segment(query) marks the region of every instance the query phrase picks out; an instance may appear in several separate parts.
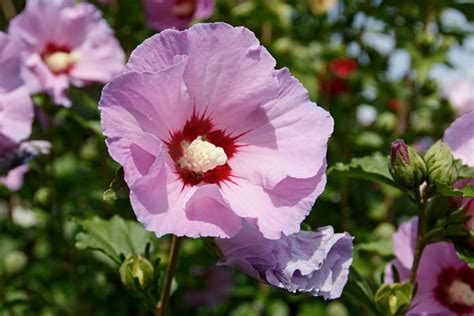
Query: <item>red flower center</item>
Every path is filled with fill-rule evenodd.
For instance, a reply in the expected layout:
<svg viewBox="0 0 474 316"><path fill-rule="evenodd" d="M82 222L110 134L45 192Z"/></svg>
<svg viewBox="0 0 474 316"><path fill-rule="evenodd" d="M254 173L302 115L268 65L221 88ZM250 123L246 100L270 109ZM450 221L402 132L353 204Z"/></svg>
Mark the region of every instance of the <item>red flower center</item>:
<svg viewBox="0 0 474 316"><path fill-rule="evenodd" d="M211 119L207 116L194 114L187 120L182 130L170 132L169 140L163 142L168 146L168 151L175 164L176 171L185 185L196 185L201 183L214 184L219 184L226 180L231 181L232 171L227 161L232 158L237 151L238 146L235 142L238 137L231 137L223 130L215 129ZM221 164L217 164L209 170L202 168L203 172L198 169L189 166L191 164L184 164L183 161L189 161L189 148L194 145L196 140L202 144L202 142L207 143L205 148L214 148L225 152L226 159L225 163L221 160ZM194 155L195 159L199 159L199 151Z"/></svg>
<svg viewBox="0 0 474 316"><path fill-rule="evenodd" d="M187 19L192 18L196 10L197 4L196 5L196 0L177 0L176 4L175 5L172 10L172 14L176 17L182 19Z"/></svg>
<svg viewBox="0 0 474 316"><path fill-rule="evenodd" d="M434 291L434 296L439 303L447 307L454 312L460 314L470 314L474 312L474 270L466 266L459 269L453 268L451 267L443 269L438 276L438 283Z"/></svg>
<svg viewBox="0 0 474 316"><path fill-rule="evenodd" d="M77 54L73 53L70 47L63 45L57 45L51 42L46 45L41 54L41 57L43 61L48 67L52 73L56 75L61 74L66 74L70 72L76 62L78 58Z"/></svg>

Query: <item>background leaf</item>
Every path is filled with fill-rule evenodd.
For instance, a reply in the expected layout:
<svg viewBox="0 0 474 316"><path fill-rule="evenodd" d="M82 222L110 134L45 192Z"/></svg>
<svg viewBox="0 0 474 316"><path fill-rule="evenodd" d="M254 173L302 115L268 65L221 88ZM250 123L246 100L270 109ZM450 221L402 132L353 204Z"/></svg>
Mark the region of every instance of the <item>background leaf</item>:
<svg viewBox="0 0 474 316"><path fill-rule="evenodd" d="M337 163L335 165L328 169L328 174L340 175L339 176L356 178L380 182L399 188L401 188L394 180L389 171L389 158L376 151L373 155L360 158L353 158L349 164Z"/></svg>
<svg viewBox="0 0 474 316"><path fill-rule="evenodd" d="M78 222L82 227L84 231L76 234L76 247L79 249L91 249L100 251L107 255L116 263L120 265L124 258L129 254L135 254L144 255L147 244L152 242L155 238L153 234L145 230L141 224L134 221L127 221L116 215L109 220L106 220L96 217Z"/></svg>
<svg viewBox="0 0 474 316"><path fill-rule="evenodd" d="M443 184L437 184L436 187L437 192L444 196L451 196L469 198L474 198L474 186L470 185L468 185L461 189L454 188Z"/></svg>
<svg viewBox="0 0 474 316"><path fill-rule="evenodd" d="M464 261L468 263L468 265L472 268L474 268L474 249L468 247L463 245L456 245L456 252L459 258Z"/></svg>
<svg viewBox="0 0 474 316"><path fill-rule="evenodd" d="M115 179L111 182L109 189L104 192L103 199L107 201L111 200L115 200L121 198L129 198L130 191L124 179L124 172L123 167L122 167L117 170L117 171Z"/></svg>

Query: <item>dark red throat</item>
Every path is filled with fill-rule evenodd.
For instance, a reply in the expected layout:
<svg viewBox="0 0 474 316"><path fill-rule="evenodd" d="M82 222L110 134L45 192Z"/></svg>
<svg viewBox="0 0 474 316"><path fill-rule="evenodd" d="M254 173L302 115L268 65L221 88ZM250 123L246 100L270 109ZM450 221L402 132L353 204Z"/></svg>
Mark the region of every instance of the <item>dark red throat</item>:
<svg viewBox="0 0 474 316"><path fill-rule="evenodd" d="M190 143L200 136L207 141L224 150L228 159L231 159L237 151L238 147L236 144L236 137L232 137L223 130L214 129L214 125L211 119L203 115L199 115L194 113L186 122L182 130L170 132L169 140L165 142L168 147L168 151L175 164L176 171L179 175L185 185L196 185L201 183L214 184L219 184L225 181L231 181L232 171L228 164L216 167L204 173L196 173L190 170L182 168L178 165L178 161L184 154L183 147L183 143Z"/></svg>

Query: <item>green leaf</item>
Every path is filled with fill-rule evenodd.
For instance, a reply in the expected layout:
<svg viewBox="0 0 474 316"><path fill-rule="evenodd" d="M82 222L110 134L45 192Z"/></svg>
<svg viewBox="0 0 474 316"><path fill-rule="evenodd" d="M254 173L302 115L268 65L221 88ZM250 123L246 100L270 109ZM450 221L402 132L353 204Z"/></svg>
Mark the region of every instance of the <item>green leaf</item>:
<svg viewBox="0 0 474 316"><path fill-rule="evenodd" d="M470 248L466 246L460 245L455 245L456 251L457 254L459 258L467 263L469 263L468 264L470 268L474 268L474 249Z"/></svg>
<svg viewBox="0 0 474 316"><path fill-rule="evenodd" d="M458 176L462 178L474 178L474 168L463 164L461 160L456 160L455 163L458 173Z"/></svg>
<svg viewBox="0 0 474 316"><path fill-rule="evenodd" d="M76 235L76 247L79 249L88 249L101 251L119 265L120 265L128 254L133 254L144 255L147 244L152 242L155 238L153 234L145 230L142 225L134 221L127 221L116 215L109 220L105 220L97 217L80 221L77 222L85 230Z"/></svg>
<svg viewBox="0 0 474 316"><path fill-rule="evenodd" d="M280 300L273 300L266 304L265 303L266 307L267 315L276 316L288 316L290 315L290 311L288 306L284 301Z"/></svg>
<svg viewBox="0 0 474 316"><path fill-rule="evenodd" d="M438 183L437 185L436 183L436 189L438 193L444 196L452 196L468 198L474 198L474 186L470 185L468 185L461 189L454 188L446 185Z"/></svg>
<svg viewBox="0 0 474 316"><path fill-rule="evenodd" d="M355 250L358 251L364 251L374 253L376 253L382 256L392 256L393 254L393 249L392 240L390 239L382 239L380 240L363 243L356 245Z"/></svg>
<svg viewBox="0 0 474 316"><path fill-rule="evenodd" d="M370 156L359 158L353 158L349 164L337 163L328 169L328 174L333 174L343 176L385 183L394 187L401 188L394 180L389 171L389 158L377 152Z"/></svg>
<svg viewBox="0 0 474 316"><path fill-rule="evenodd" d="M124 171L122 167L121 168L117 170L116 177L111 183L109 189L105 191L103 195L103 199L107 201L112 200L116 200L120 198L129 198L129 189L124 179Z"/></svg>
<svg viewBox="0 0 474 316"><path fill-rule="evenodd" d="M351 267L350 270L349 279L344 289L343 296L355 304L371 310L375 312L374 301L374 296L373 292L371 288L367 282L355 269Z"/></svg>

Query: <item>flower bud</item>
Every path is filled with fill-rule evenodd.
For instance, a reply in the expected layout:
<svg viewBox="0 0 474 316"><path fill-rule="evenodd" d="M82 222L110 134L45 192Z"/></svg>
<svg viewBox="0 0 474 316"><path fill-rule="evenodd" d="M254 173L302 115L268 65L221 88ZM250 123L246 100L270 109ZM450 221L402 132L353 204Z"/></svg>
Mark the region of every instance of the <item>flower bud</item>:
<svg viewBox="0 0 474 316"><path fill-rule="evenodd" d="M405 314L410 305L412 299L413 291L412 284L408 283L401 283L385 284L380 287L375 295L374 299L377 309L385 315L398 315Z"/></svg>
<svg viewBox="0 0 474 316"><path fill-rule="evenodd" d="M438 183L450 185L457 179L457 171L454 163L454 159L451 150L448 145L440 141L439 141L432 145L426 153L424 157L426 162L427 168L427 172L428 182L433 184Z"/></svg>
<svg viewBox="0 0 474 316"><path fill-rule="evenodd" d="M141 256L133 254L129 254L123 263L119 270L121 280L125 287L129 290L133 292L137 292L142 291L148 289L152 285L154 277L154 269L152 265L148 260Z"/></svg>
<svg viewBox="0 0 474 316"><path fill-rule="evenodd" d="M391 148L391 164L390 171L395 180L400 184L408 188L414 188L424 182L426 174L426 166L422 157L412 148L406 145L404 141L400 139L393 141Z"/></svg>

